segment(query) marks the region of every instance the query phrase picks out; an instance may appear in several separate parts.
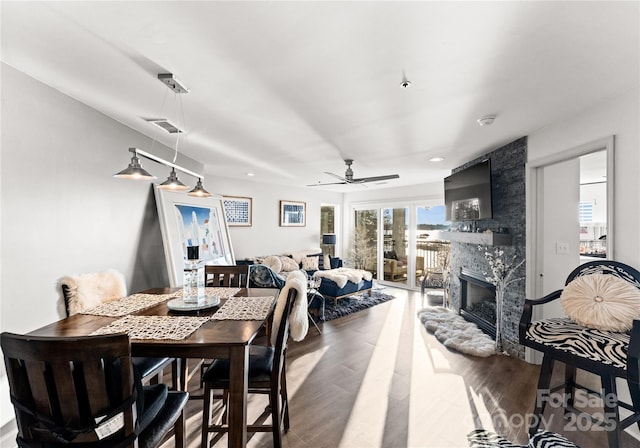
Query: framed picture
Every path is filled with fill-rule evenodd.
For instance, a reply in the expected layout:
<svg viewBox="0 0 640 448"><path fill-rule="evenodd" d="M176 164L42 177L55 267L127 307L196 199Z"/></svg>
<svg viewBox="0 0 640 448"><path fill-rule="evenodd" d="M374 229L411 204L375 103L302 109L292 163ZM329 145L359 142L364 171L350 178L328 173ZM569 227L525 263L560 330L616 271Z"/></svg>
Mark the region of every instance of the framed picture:
<svg viewBox="0 0 640 448"><path fill-rule="evenodd" d="M214 195L206 198L190 197L186 193L160 189L156 185L155 194L170 284L172 288L183 284L184 265L187 258L187 246L199 246L199 259L209 265L235 265L235 260L228 228L225 218L223 202L223 197Z"/></svg>
<svg viewBox="0 0 640 448"><path fill-rule="evenodd" d="M306 202L287 201L281 200L280 203L280 226L306 226Z"/></svg>
<svg viewBox="0 0 640 448"><path fill-rule="evenodd" d="M223 200L225 215L228 226L252 226L252 198L246 197L223 196Z"/></svg>

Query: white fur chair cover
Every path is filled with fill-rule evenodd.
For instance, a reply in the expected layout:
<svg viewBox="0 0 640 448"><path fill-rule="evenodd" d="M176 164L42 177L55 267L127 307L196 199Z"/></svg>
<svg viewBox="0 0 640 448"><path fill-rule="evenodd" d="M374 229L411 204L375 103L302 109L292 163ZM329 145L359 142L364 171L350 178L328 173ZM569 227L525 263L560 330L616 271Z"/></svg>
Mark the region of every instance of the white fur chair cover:
<svg viewBox="0 0 640 448"><path fill-rule="evenodd" d="M274 347L276 343L277 333L286 303L286 300L290 289L296 289L298 294L290 314L290 334L294 341L302 341L307 334L309 325L307 313L308 300L307 297L307 275L301 270L289 273L284 287L282 288L276 304L271 335L271 343Z"/></svg>
<svg viewBox="0 0 640 448"><path fill-rule="evenodd" d="M58 279L58 289L61 290L62 285L66 285L69 291L68 298L69 296L68 305L69 315L73 315L98 305L106 301L127 296L126 284L125 279L123 274L113 269L107 271L77 275L66 276Z"/></svg>

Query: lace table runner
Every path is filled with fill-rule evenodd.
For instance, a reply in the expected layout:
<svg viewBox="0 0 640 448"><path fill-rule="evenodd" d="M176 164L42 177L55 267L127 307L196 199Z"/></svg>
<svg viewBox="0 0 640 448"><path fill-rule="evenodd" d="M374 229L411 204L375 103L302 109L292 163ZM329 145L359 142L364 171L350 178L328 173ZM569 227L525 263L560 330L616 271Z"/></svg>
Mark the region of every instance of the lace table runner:
<svg viewBox="0 0 640 448"><path fill-rule="evenodd" d="M131 339L144 340L181 340L187 337L211 318L209 317L167 316L126 316L117 320L106 326L95 331L90 335L100 335L126 332Z"/></svg>
<svg viewBox="0 0 640 448"><path fill-rule="evenodd" d="M233 296L239 292L242 288L226 287L205 287L205 296L217 296L221 298L221 299L225 299ZM176 297L182 297L183 290L179 290L181 291L176 292Z"/></svg>
<svg viewBox="0 0 640 448"><path fill-rule="evenodd" d="M90 309L81 311L82 314L86 314L113 317L119 317L128 315L144 309L149 308L159 303L182 295L182 291L180 290L173 293L167 294L135 294L112 301L103 303Z"/></svg>
<svg viewBox="0 0 640 448"><path fill-rule="evenodd" d="M214 320L264 320L268 315L276 298L272 296L270 297L230 297L211 318Z"/></svg>

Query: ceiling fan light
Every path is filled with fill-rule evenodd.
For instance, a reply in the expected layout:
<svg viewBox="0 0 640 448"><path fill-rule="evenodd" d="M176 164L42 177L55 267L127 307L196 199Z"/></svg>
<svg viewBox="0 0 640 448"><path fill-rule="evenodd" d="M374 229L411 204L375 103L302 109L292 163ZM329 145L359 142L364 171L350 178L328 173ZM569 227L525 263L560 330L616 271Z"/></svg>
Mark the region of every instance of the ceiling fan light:
<svg viewBox="0 0 640 448"><path fill-rule="evenodd" d="M177 177L175 170L173 167L170 174L166 180L159 185L159 188L167 190L186 190L190 188L181 182Z"/></svg>
<svg viewBox="0 0 640 448"><path fill-rule="evenodd" d="M151 180L156 179L156 177L147 172L141 165L139 159L136 154L134 154L128 167L113 175L113 177L118 178L124 179L143 180Z"/></svg>
<svg viewBox="0 0 640 448"><path fill-rule="evenodd" d="M188 193L189 196L200 197L209 197L212 195L206 190L205 190L202 184L201 179L198 179L196 186L190 191Z"/></svg>

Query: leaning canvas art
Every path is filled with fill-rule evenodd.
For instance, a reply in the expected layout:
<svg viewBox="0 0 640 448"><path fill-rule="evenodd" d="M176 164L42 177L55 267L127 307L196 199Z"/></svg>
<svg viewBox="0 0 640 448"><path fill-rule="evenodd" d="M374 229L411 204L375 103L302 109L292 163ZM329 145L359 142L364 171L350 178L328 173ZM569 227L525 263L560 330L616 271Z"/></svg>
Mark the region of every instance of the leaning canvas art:
<svg viewBox="0 0 640 448"><path fill-rule="evenodd" d="M199 246L199 259L209 265L234 265L235 261L221 196L214 196L206 198L191 197L182 192L169 191L156 188L155 190L168 273L171 287L182 285L184 265L187 255L187 246Z"/></svg>
<svg viewBox="0 0 640 448"><path fill-rule="evenodd" d="M222 236L221 226L222 216L218 216L217 209L211 208L180 204L174 204L176 216L176 220L183 254L186 253L187 247L192 246L199 246L199 259L210 264L218 264L218 261L226 261L226 248Z"/></svg>

